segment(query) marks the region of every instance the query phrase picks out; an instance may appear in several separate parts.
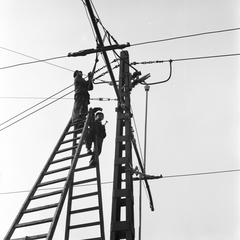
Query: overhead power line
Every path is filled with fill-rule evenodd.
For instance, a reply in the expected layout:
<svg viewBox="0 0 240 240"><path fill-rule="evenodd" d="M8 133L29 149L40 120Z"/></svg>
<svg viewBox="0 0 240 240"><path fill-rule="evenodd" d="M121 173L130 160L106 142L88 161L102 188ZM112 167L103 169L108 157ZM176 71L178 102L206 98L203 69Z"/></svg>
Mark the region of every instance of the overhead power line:
<svg viewBox="0 0 240 240"><path fill-rule="evenodd" d="M186 58L181 58L177 59L165 60L155 61L158 62L176 62L180 61L195 60L205 59L216 58L231 57L236 56L240 56L240 53L234 53L232 54L215 55L207 56L194 57ZM55 102L61 99L67 95L73 92L72 90L71 92L70 92L59 98L58 98L52 102L33 112L27 115L13 123L1 129L0 130L1 131L24 119L29 116L38 111ZM21 113L14 117L1 124L0 125L2 125L7 122L18 116L22 114L23 112ZM150 83L151 85L156 84L162 83L167 81L170 79L168 78L169 79L156 83ZM138 64L142 64L134 62L134 65ZM28 110L24 111L25 112L34 107L35 106L31 107ZM171 75L172 71L171 70L169 77L171 77ZM49 99L48 97L46 100ZM150 62L152 62L151 60Z"/></svg>
<svg viewBox="0 0 240 240"><path fill-rule="evenodd" d="M142 45L150 44L155 43L170 41L180 39L195 37L205 35L215 34L219 33L235 31L240 30L240 28L232 28L228 29L220 30L205 32L193 34L185 35L174 37L156 40L149 41L132 44L129 46L132 47ZM0 48L23 56L31 58L36 60L36 61L21 63L13 65L2 67L0 69L1 70L29 64L44 62L48 64L52 65L56 67L62 68L69 71L74 71L51 63L46 62L48 61L62 58L66 58L69 56L63 56L55 57L44 59L41 60L19 52L3 47L0 46Z"/></svg>
<svg viewBox="0 0 240 240"><path fill-rule="evenodd" d="M206 175L210 175L219 174L228 173L239 172L240 170L240 169L235 169L231 170L226 170L220 171L208 172L196 173L188 174L170 175L164 176L163 174L162 178L160 178L158 179L167 178L186 177L197 176ZM19 193L27 193L31 191L29 190L22 190L20 191L4 192L0 192L0 195L16 194ZM75 187L85 187L89 186L96 185L95 183L93 184L85 184L74 186ZM57 188L51 188L41 189L41 191L45 191L55 189L62 189L59 187L55 187ZM114 183L111 181L106 181L108 182L104 182L100 183L103 185L110 184Z"/></svg>
<svg viewBox="0 0 240 240"><path fill-rule="evenodd" d="M240 53L232 53L228 54L223 54L217 55L205 56L193 57L185 58L171 59L171 60L176 62L177 61L195 60L211 58L219 58L228 57L239 56L240 54ZM9 66L0 68L0 70L17 66L28 64L47 61L49 60L47 59L43 60L41 60L33 62L23 63ZM159 60L156 62L160 63L159 62L163 63L164 62L169 62L169 60ZM72 70L68 69L67 70L74 72ZM133 65L137 63L135 61ZM144 62L140 64L145 64ZM59 58L61 58L60 56ZM54 59L53 57L52 59ZM56 57L55 59L57 59Z"/></svg>
<svg viewBox="0 0 240 240"><path fill-rule="evenodd" d="M176 62L179 61L196 60L206 59L213 58L217 58L230 57L239 56L240 54L240 53L234 53L230 54L225 54L219 55L203 56L195 57L185 58L173 59L172 61ZM166 62L169 60L164 61Z"/></svg>
<svg viewBox="0 0 240 240"><path fill-rule="evenodd" d="M67 68L54 64L47 62L48 61L54 60L62 58L66 58L68 56L61 56L55 57L44 59L43 60L27 55L10 49L3 47L0 46L0 48L22 56L30 58L36 60L34 61L21 63L8 66L4 67L1 67L0 70L7 69L7 68L11 68L24 65L32 64L37 63L41 63L39 62L45 63L51 65L55 67L61 68L65 70L73 72L73 70Z"/></svg>
<svg viewBox="0 0 240 240"><path fill-rule="evenodd" d="M192 60L208 59L213 58L219 58L228 57L239 56L240 54L240 53L234 53L230 54L225 54L219 55L205 56L195 57L185 58L171 59L172 62ZM40 60L38 59L9 49L2 47L0 47L0 48L25 56L33 59L37 59L36 61L26 63L22 63L6 67L0 68L0 70L3 69L21 65L34 63L41 62L45 62L51 60L68 57L67 56L63 56L45 59L44 60ZM240 28L231 28L233 29L228 29L216 31L207 32L189 35L181 36L173 38L158 40L156 41L164 41L177 39L182 38L198 36L208 34L219 33L223 32L239 30ZM0 130L1 131L16 123L25 118L29 116L47 106L63 98L64 97L60 97L55 100L51 103L31 113L26 116L7 126L1 129ZM15 118L29 110L36 106L35 104L34 106L19 114L1 124L0 125L2 125L11 120ZM161 63L165 62L169 62L169 60L162 60L158 61L154 61L157 63L161 62ZM136 63L135 61L132 65L149 63L148 62ZM38 105L43 102L51 98L52 98L52 96L48 98L37 104ZM54 64L50 64L58 67L63 68ZM73 71L69 69L65 68L64 69L71 71ZM159 83L166 82L167 81L163 81ZM132 46L136 46L136 44L134 45L130 45ZM157 84L155 83L150 83L153 84ZM67 95L70 94L69 92ZM151 43L151 42L147 42L149 43ZM153 61L150 62L153 63Z"/></svg>
<svg viewBox="0 0 240 240"><path fill-rule="evenodd" d="M171 175L164 176L161 178L169 178L184 177L196 176L205 175L220 174L224 173L239 172L240 170L240 169L235 169L233 170L227 170L219 171L207 172L187 174Z"/></svg>
<svg viewBox="0 0 240 240"><path fill-rule="evenodd" d="M148 44L163 42L175 40L194 37L205 35L220 33L228 32L233 31L240 30L240 28L232 28L230 29L219 30L213 31L205 32L193 34L188 35L184 35L175 37L162 39L158 40L155 40L143 42L132 44L131 45L132 47L135 46L143 45Z"/></svg>
<svg viewBox="0 0 240 240"><path fill-rule="evenodd" d="M12 120L26 112L41 104L50 99L51 99L58 94L64 91L73 86L73 84L72 84L68 86L47 98L46 98L42 101L25 110L11 118L2 123L0 123L0 127L1 126ZM64 97L59 97L61 98L55 98L58 100ZM74 91L71 91L71 92L67 94L67 95L71 93L72 92ZM4 129L6 129L4 128L2 129L0 129L0 131ZM64 96L66 96L65 94Z"/></svg>
<svg viewBox="0 0 240 240"><path fill-rule="evenodd" d="M58 98L47 104L28 114L23 117L22 117L14 122L0 129L0 131L2 131L6 129L20 121L39 111L50 105L64 97L72 93L75 90L71 91ZM13 119L29 110L29 109L33 108L32 106L31 108L30 108L27 110L23 111L25 112L22 112L14 117L8 120L1 124L2 125L7 122Z"/></svg>
<svg viewBox="0 0 240 240"><path fill-rule="evenodd" d="M51 97L45 98L47 97L13 97L9 96L3 97L0 96L0 99L17 99L30 100L28 99L35 100L35 99L38 100L43 99L45 101L49 99L67 100L72 100L75 98L71 97L73 98L65 97L61 98ZM104 97L100 97L98 98L90 98L90 100L103 101L117 101L117 99L115 98L108 98ZM30 109L36 106L35 104L34 106L30 108ZM0 122L0 126L2 125ZM38 105L41 103L36 104Z"/></svg>
<svg viewBox="0 0 240 240"><path fill-rule="evenodd" d="M208 59L213 58L217 58L230 57L239 56L240 54L240 53L233 53L229 54L214 55L204 56L193 57L183 58L179 58L167 60L161 60L151 61L135 62L130 63L133 65L144 64L142 65L149 64L161 63L174 62L180 61L195 60Z"/></svg>

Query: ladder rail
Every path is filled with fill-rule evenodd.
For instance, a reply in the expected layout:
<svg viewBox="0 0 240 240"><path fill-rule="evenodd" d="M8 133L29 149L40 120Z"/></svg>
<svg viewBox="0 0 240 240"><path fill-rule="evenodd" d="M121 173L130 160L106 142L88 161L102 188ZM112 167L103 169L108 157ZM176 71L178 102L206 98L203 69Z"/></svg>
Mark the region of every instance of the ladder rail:
<svg viewBox="0 0 240 240"><path fill-rule="evenodd" d="M71 118L68 123L47 162L44 166L36 181L4 239L5 240L17 239L21 240L32 239L40 239L51 240L54 238L56 229L68 194L65 234L65 240L69 240L70 236L70 232L72 229L93 227L98 226L99 228L98 234L101 236L89 239L105 240L103 212L102 202L101 183L98 151L97 136L95 136L94 147L94 154L85 153L81 154L82 147L86 139L88 127L90 120L93 119L94 113L91 108L87 117L78 126L78 123L72 123ZM97 189L92 192L79 194L75 194L73 187L76 185L87 183L88 182L95 182ZM78 223L71 224L73 219L79 219L77 214L81 215L90 212L96 212L92 214L96 217L95 221L87 222L84 218ZM83 202L85 197L91 197L90 203L93 199L95 203L91 206L74 208L73 200ZM42 187L52 184L62 183L61 189L45 193L39 193ZM25 229L30 231L33 230L36 235L28 236L24 236L20 238L14 238L17 233L19 228ZM85 165L85 161L80 161L82 158L90 156L94 157L96 164L91 166ZM71 156L60 158L58 154L64 151L67 149L67 154ZM25 214L28 215L34 214L32 220L26 220L30 217L27 217L24 222ZM48 224L46 233L41 233L44 224ZM55 162L56 164L66 160L71 161L64 165L60 164L55 166ZM70 147L60 150L66 142ZM39 214L43 213L45 217L38 218ZM52 196L59 197L54 202ZM40 202L33 201L40 198ZM68 137L71 133L71 139ZM71 130L73 126L75 130ZM52 168L52 163L55 167Z"/></svg>
<svg viewBox="0 0 240 240"><path fill-rule="evenodd" d="M69 189L68 195L67 208L67 213L70 213L72 207L72 203L71 199L73 192L73 183L74 177L73 175ZM70 214L66 214L65 232L65 236L64 240L69 240L69 232L68 227L70 224ZM75 131L74 134L73 145L76 145L76 138L77 134ZM76 150L77 149L73 149L72 151L73 155L75 154ZM76 130L76 127L75 128Z"/></svg>
<svg viewBox="0 0 240 240"><path fill-rule="evenodd" d="M105 240L104 224L103 211L102 195L101 186L100 168L99 163L99 159L98 155L99 154L95 154L96 168L97 180L98 196L99 210L100 228L100 229L102 240ZM98 153L98 145L97 136L95 136L95 140L96 152Z"/></svg>
<svg viewBox="0 0 240 240"><path fill-rule="evenodd" d="M72 179L71 185L69 189L67 212L66 221L65 233L65 237L64 240L69 240L70 236L70 230L74 229L87 227L97 225L101 226L100 227L100 233L101 237L99 238L93 238L96 239L105 240L104 224L103 211L102 197L101 184L100 170L99 163L97 136L95 136L94 147L94 157L96 164L96 166L90 166L78 168L75 168L75 172L74 173L86 170L93 168L95 168L96 172L96 177L85 180L78 181L74 181L74 176ZM79 213L88 212L94 210L98 210L99 216L99 220L95 222L91 223L77 224L73 226L70 226L71 215ZM97 196L98 206L91 207L83 209L73 210L74 211L71 210L72 204L72 200L81 198L90 197L92 196ZM77 184L83 184L92 181L96 181L97 187L97 192L87 193L88 194L77 195L73 196L73 187ZM92 118L94 117L93 112L89 112L91 113L89 114Z"/></svg>
<svg viewBox="0 0 240 240"><path fill-rule="evenodd" d="M52 221L49 232L47 236L46 240L52 240L57 224L63 205L71 183L73 177L74 171L78 161L78 157L80 154L85 136L86 136L87 128L90 117L89 113L88 116L85 122L85 124L82 132L81 137L79 141L78 146L75 153L67 179L63 188L63 191L60 199L59 204L55 212L55 214Z"/></svg>
<svg viewBox="0 0 240 240"><path fill-rule="evenodd" d="M15 230L15 226L19 223L23 215L23 213L27 208L32 198L37 190L39 184L42 180L44 176L45 171L46 172L50 165L55 155L56 150L58 149L62 142L65 136L65 134L69 129L71 125L71 119L70 119L62 134L53 151L44 167L39 176L28 195L25 201L19 211L11 226L4 239L5 240L9 240L13 234Z"/></svg>

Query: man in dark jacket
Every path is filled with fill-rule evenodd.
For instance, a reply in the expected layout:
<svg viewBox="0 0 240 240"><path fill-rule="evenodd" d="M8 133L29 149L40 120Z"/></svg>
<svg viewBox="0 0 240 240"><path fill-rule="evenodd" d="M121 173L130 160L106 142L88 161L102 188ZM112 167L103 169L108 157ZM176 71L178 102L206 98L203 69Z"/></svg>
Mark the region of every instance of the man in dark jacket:
<svg viewBox="0 0 240 240"><path fill-rule="evenodd" d="M89 98L90 100L90 96L88 92L88 91L93 90L92 75L90 72L88 75L88 79L87 81L83 79L81 71L76 70L74 73L74 82L75 90L74 101L75 99L72 115L72 122L74 123L82 118L83 120L85 117L85 116L88 112L88 104L90 103Z"/></svg>
<svg viewBox="0 0 240 240"><path fill-rule="evenodd" d="M103 139L107 136L106 135L105 125L102 124L102 120L104 119L104 115L102 112L97 112L95 115L95 119L93 119L90 123L87 133L86 142L86 146L88 153L92 153L91 149L92 145L92 144L95 140L95 137L96 135L98 153L98 157L100 155L102 148ZM90 165L95 165L94 155L93 155L90 161ZM102 111L102 108L95 108L94 111L100 110L101 111ZM96 146L94 146L94 151L96 150Z"/></svg>

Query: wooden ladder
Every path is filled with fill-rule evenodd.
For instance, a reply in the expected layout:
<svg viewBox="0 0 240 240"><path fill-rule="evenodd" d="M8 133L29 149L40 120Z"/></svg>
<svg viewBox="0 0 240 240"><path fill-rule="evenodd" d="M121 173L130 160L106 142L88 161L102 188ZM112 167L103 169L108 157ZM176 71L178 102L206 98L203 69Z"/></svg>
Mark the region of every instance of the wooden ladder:
<svg viewBox="0 0 240 240"><path fill-rule="evenodd" d="M88 161L92 154L84 153L80 153L86 137L92 109L90 109L90 112L85 120L80 121L74 125L70 119L53 151L38 178L27 197L4 239L5 240L27 240L44 239L48 240L57 239L63 239L68 240L76 235L80 239L105 240L104 230L100 174L98 156L96 148L94 155L96 162L96 166L89 166ZM93 217L97 219L89 221L89 217ZM90 206L83 206L87 204L93 204ZM66 217L63 224L62 218ZM82 214L87 214L87 216L81 216ZM97 215L92 213L97 211ZM92 236L87 236L90 232ZM79 193L80 190L85 192ZM65 237L64 234L64 226L65 228Z"/></svg>

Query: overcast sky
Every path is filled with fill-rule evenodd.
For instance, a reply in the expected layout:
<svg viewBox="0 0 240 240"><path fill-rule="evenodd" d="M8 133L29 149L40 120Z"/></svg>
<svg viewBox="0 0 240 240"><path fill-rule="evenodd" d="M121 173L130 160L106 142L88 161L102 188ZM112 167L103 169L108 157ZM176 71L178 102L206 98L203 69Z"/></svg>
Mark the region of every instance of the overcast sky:
<svg viewBox="0 0 240 240"><path fill-rule="evenodd" d="M239 187L240 173L236 170L240 170L239 153L239 98L240 56L215 57L199 59L199 57L240 54L240 31L235 29L240 27L240 3L236 0L200 0L154 0L150 1L144 0L98 1L94 0L93 4L103 25L119 44L129 43L134 46L126 49L129 53L130 62L138 62L174 59L171 79L166 83L150 86L148 102L147 151L146 173L153 175L163 174L163 179L149 181L155 207L155 212L150 210L147 196L143 190L142 239L187 240L240 240L240 192ZM73 104L73 93L14 124L14 122L54 100L49 100L12 120L8 120L43 100L73 84L73 70L80 69L85 74L92 70L96 55L89 55L85 57L56 59L47 63L35 63L7 68L6 67L39 59L45 59L66 56L70 52L97 47L94 36L82 1L50 0L1 0L0 5L0 138L0 240L3 238L36 180L70 118ZM107 135L100 158L102 184L106 240L109 239L112 195L112 186L116 124L116 101L102 101L92 100L90 107L101 106L105 115ZM138 132L142 152L144 147L145 106L146 94L143 86L139 85L131 92L131 100L135 124L135 136ZM169 63L140 64L133 66L144 75L150 73L149 84L165 80L169 75ZM91 98L116 98L113 87L108 84L97 84L91 94ZM134 183L135 233L138 240L139 183ZM224 30L233 30L185 38L169 39L182 36ZM63 240L63 229L60 229L54 239ZM221 173L185 176L189 174L217 172L219 171L230 171ZM59 97L73 90L72 86L55 97ZM101 56L96 69L105 66ZM101 80L111 81L107 73ZM133 165L137 167L137 160L133 153ZM164 39L169 40L143 44L143 43ZM114 74L117 80L119 69L115 69ZM110 61L114 60L113 54L109 53Z"/></svg>

